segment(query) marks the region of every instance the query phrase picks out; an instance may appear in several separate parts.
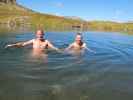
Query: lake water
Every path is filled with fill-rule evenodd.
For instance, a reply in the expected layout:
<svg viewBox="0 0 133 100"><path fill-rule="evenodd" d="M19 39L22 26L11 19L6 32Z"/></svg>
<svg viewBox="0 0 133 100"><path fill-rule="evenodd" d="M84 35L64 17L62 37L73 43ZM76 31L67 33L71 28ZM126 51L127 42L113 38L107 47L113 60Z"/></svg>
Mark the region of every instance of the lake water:
<svg viewBox="0 0 133 100"><path fill-rule="evenodd" d="M5 49L4 46L10 43L14 43L18 41L25 41L34 38L34 33L13 33L7 34L1 33L0 38L0 100L133 100L133 40L133 36L124 34L107 32L83 32L84 41L88 44L86 45L97 53L94 53L87 51L83 54L79 55L74 55L63 53L57 53L53 51L49 51L40 55L39 57L32 56L32 49L30 46L22 48L9 48ZM71 32L46 32L46 38L50 40L56 47L62 48L66 48L74 39L75 33Z"/></svg>

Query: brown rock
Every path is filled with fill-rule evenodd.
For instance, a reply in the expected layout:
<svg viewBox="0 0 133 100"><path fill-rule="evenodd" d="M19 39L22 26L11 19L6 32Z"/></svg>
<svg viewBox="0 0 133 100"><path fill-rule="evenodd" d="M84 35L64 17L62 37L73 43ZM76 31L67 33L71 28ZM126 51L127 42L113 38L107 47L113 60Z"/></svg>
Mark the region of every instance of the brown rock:
<svg viewBox="0 0 133 100"><path fill-rule="evenodd" d="M0 2L7 4L16 4L16 0L0 0Z"/></svg>

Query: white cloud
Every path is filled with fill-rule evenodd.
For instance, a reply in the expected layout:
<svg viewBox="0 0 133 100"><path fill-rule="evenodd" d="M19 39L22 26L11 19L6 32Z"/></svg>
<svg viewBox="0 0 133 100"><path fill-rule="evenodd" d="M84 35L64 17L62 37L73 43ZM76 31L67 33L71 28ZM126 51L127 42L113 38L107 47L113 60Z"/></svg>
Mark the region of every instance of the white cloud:
<svg viewBox="0 0 133 100"><path fill-rule="evenodd" d="M121 10L115 10L114 14L114 18L118 18L125 14L125 12Z"/></svg>
<svg viewBox="0 0 133 100"><path fill-rule="evenodd" d="M56 16L61 16L63 15L59 13L55 13Z"/></svg>
<svg viewBox="0 0 133 100"><path fill-rule="evenodd" d="M126 12L125 11L120 9L116 9L114 12L114 13L111 20L113 21L122 22L121 19L121 17L122 19L124 15L125 17Z"/></svg>
<svg viewBox="0 0 133 100"><path fill-rule="evenodd" d="M64 6L65 5L61 2L58 2L54 4L55 6L59 8L63 8Z"/></svg>

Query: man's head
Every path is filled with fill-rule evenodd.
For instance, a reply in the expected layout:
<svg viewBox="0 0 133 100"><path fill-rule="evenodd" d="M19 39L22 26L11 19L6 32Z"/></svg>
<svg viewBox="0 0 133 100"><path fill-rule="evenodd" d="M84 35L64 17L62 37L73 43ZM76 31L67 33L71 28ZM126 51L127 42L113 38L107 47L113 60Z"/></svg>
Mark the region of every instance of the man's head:
<svg viewBox="0 0 133 100"><path fill-rule="evenodd" d="M42 40L44 35L44 31L41 29L40 29L36 31L36 38Z"/></svg>
<svg viewBox="0 0 133 100"><path fill-rule="evenodd" d="M77 33L75 40L75 41L79 43L80 42L82 42L82 37L81 33Z"/></svg>

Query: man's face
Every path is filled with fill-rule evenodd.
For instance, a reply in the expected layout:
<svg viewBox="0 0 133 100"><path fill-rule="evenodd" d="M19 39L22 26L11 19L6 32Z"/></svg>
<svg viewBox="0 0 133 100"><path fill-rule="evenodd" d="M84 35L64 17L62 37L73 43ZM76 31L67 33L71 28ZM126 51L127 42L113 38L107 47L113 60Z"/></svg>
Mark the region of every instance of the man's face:
<svg viewBox="0 0 133 100"><path fill-rule="evenodd" d="M82 41L82 36L81 35L77 35L75 41L78 43Z"/></svg>
<svg viewBox="0 0 133 100"><path fill-rule="evenodd" d="M38 30L36 34L37 39L43 39L44 33L40 30Z"/></svg>

